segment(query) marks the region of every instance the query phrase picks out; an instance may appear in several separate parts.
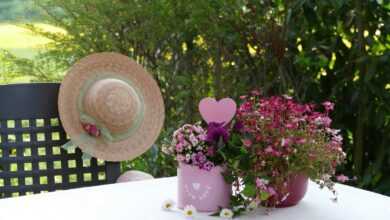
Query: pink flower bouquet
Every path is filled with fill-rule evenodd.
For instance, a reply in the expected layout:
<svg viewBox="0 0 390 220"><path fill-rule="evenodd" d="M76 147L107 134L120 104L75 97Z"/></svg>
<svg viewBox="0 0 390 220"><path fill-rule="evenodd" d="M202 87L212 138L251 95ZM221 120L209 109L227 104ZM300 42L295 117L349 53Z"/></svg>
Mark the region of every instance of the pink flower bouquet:
<svg viewBox="0 0 390 220"><path fill-rule="evenodd" d="M335 106L330 102L324 102L321 107L313 104L301 104L286 96L262 97L259 92L252 92L251 95L241 97L242 103L239 108L235 119L237 124L240 124L241 129L232 135L241 140L229 144L228 148L239 148L238 152L242 152L238 163L234 161L228 164L232 174L231 180L236 183L237 190L241 192L235 199L235 203L248 205L261 204L270 207L280 207L294 205L305 195L307 184L307 177L319 184L321 188L326 187L336 195L332 179L336 178L336 167L344 161L345 155L342 149L342 137L336 129L331 128L332 119L328 116Z"/></svg>
<svg viewBox="0 0 390 220"><path fill-rule="evenodd" d="M207 136L206 132L200 125L200 123L194 125L188 124L184 125L173 133L172 142L168 145L164 145L162 151L167 154L175 156L178 162L196 166L200 169L209 171L216 165L209 159L214 155L213 148L208 147L206 141Z"/></svg>

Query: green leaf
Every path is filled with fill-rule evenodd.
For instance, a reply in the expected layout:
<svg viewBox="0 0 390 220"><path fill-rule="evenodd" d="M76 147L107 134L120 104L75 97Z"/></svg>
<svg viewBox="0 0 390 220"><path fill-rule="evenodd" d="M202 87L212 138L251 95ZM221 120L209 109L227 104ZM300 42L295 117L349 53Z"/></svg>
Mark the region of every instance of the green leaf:
<svg viewBox="0 0 390 220"><path fill-rule="evenodd" d="M249 170L251 166L251 161L249 156L247 155L245 156L244 156L240 159L240 163L239 163L241 171L242 170Z"/></svg>
<svg viewBox="0 0 390 220"><path fill-rule="evenodd" d="M234 179L235 180L234 176L230 173L227 172L225 175L223 175L225 182L230 184L233 183Z"/></svg>
<svg viewBox="0 0 390 220"><path fill-rule="evenodd" d="M249 173L247 175L243 177L243 181L248 184L253 184L254 186L255 182L255 178L256 179L254 175Z"/></svg>
<svg viewBox="0 0 390 220"><path fill-rule="evenodd" d="M265 201L266 200L270 197L269 193L263 191L260 193L260 197L261 201Z"/></svg>
<svg viewBox="0 0 390 220"><path fill-rule="evenodd" d="M233 163L233 167L234 169L238 169L240 164L240 161L238 160L234 160Z"/></svg>
<svg viewBox="0 0 390 220"><path fill-rule="evenodd" d="M244 190L241 192L247 197L254 197L256 194L256 189L255 185L250 184L246 184Z"/></svg>
<svg viewBox="0 0 390 220"><path fill-rule="evenodd" d="M244 147L240 147L240 153L243 154L248 154L248 150L245 148Z"/></svg>
<svg viewBox="0 0 390 220"><path fill-rule="evenodd" d="M241 137L237 134L233 134L231 138L230 137L229 145L234 146L242 146L242 144Z"/></svg>

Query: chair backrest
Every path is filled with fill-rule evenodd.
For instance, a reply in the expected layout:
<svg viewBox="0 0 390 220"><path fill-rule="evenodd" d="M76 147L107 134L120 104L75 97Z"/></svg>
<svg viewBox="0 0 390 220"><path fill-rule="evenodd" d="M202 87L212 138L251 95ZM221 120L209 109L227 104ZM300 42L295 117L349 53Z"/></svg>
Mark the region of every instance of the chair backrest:
<svg viewBox="0 0 390 220"><path fill-rule="evenodd" d="M114 183L120 174L120 164L115 162L106 162L94 159L82 160L82 152L78 149L69 152L60 147L68 141L68 139L59 119L57 105L59 84L53 83L38 83L36 84L21 84L0 86L0 198L17 196L87 186Z"/></svg>

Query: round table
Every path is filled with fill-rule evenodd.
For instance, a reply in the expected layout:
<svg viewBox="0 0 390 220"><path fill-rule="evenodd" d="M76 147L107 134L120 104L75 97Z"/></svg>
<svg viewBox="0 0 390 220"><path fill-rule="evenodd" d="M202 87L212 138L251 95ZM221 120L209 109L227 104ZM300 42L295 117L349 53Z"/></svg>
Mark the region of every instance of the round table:
<svg viewBox="0 0 390 220"><path fill-rule="evenodd" d="M184 215L178 210L168 212L161 209L163 201L170 199L176 200L177 178L175 177L142 181L114 184L47 193L0 200L0 220L81 220L174 220L185 219ZM390 198L382 195L340 184L335 185L339 195L338 203L330 201L331 193L326 190L320 190L316 184L310 182L309 189L304 199L297 206L272 210L270 215L266 215L264 209L260 208L237 219L292 220L353 220L361 219L390 220ZM220 218L210 217L201 213L194 218L203 220Z"/></svg>

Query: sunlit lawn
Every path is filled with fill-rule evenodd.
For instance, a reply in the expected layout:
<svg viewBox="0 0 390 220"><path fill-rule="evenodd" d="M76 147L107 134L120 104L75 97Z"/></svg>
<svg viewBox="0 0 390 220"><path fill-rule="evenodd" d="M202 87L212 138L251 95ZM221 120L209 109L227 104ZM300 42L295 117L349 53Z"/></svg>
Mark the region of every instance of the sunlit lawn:
<svg viewBox="0 0 390 220"><path fill-rule="evenodd" d="M50 40L46 38L39 36L35 35L29 30L23 27L23 24L0 23L0 49L6 50L10 52L14 55L21 58L27 58L31 59L37 54L39 50L43 49L44 45L50 42ZM53 32L63 32L63 30L59 28L47 24L37 23L34 24L46 31ZM29 81L28 77L14 78L11 82L27 82Z"/></svg>
<svg viewBox="0 0 390 220"><path fill-rule="evenodd" d="M43 37L34 35L32 32L25 28L20 24L0 23L0 49L5 49L9 51L15 55L19 57L30 58L34 57L37 53L39 49L42 49L42 46L51 41ZM62 31L61 29L50 25L38 23L36 25L41 28L47 31L54 32Z"/></svg>

